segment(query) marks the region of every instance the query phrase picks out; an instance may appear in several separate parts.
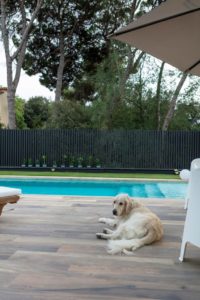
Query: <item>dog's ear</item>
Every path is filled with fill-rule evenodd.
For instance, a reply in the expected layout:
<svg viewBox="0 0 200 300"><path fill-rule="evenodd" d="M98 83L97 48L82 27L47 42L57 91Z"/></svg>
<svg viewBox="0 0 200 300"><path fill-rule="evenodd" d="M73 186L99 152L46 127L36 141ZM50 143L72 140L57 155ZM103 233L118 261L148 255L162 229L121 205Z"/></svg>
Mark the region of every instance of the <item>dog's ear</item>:
<svg viewBox="0 0 200 300"><path fill-rule="evenodd" d="M125 203L126 207L125 210L126 214L129 214L133 207L133 202L131 198L127 197Z"/></svg>

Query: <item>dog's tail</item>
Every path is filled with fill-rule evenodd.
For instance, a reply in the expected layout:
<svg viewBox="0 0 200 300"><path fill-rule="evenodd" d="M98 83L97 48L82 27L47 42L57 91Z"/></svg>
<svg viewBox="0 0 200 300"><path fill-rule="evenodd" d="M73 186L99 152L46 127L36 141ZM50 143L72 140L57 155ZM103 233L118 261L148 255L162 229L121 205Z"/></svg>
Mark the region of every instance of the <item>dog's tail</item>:
<svg viewBox="0 0 200 300"><path fill-rule="evenodd" d="M124 240L126 239L118 240L110 240L108 243L108 253L111 254L116 254L122 252L126 253L124 254L129 254L132 252L128 252L130 251L134 251L144 245L146 245L150 244L155 241L155 234L154 230L149 230L151 231L148 231L147 235L140 239L136 238L137 239ZM127 251L128 249L129 251Z"/></svg>

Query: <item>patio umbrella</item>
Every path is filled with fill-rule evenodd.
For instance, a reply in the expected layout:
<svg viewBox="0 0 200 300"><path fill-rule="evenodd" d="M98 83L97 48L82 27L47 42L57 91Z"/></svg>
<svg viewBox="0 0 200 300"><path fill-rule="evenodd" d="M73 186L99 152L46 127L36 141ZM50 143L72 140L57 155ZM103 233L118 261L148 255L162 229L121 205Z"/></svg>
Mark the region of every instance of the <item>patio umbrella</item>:
<svg viewBox="0 0 200 300"><path fill-rule="evenodd" d="M115 32L111 37L117 40L127 43L152 55L176 67L184 72L188 72L192 74L200 76L200 0L168 0L163 3L127 26Z"/></svg>

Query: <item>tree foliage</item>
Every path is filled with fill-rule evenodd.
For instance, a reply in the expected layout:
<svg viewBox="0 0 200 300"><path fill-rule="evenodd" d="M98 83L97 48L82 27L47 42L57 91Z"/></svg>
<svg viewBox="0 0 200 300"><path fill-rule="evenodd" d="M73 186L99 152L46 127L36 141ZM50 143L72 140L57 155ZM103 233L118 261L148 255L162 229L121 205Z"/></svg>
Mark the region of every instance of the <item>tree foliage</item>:
<svg viewBox="0 0 200 300"><path fill-rule="evenodd" d="M114 32L126 16L128 8L127 1L123 0L118 0L114 2L110 0L102 1L90 0L78 0L74 1L64 0L48 0L48 6L43 7L40 11L37 24L35 24L32 34L32 38L28 41L26 59L24 65L27 74L31 75L39 73L41 83L50 89L56 89L56 100L59 100L62 91L66 88L76 79L82 77L84 70L88 72L93 71L96 65L108 54L109 48L109 44L108 35Z"/></svg>
<svg viewBox="0 0 200 300"><path fill-rule="evenodd" d="M16 116L16 125L17 129L23 129L27 128L27 126L24 118L25 116L24 108L25 106L25 100L22 99L18 97L15 98L16 106L15 104L16 108L15 110Z"/></svg>
<svg viewBox="0 0 200 300"><path fill-rule="evenodd" d="M50 103L46 98L42 97L32 97L25 103L24 110L24 119L26 124L28 128L33 129L42 128L46 128L46 124L50 114Z"/></svg>
<svg viewBox="0 0 200 300"><path fill-rule="evenodd" d="M172 121L169 127L170 130L200 130L200 106L199 102L195 101L190 101L192 102L183 101L185 102L179 102L175 111L173 120Z"/></svg>
<svg viewBox="0 0 200 300"><path fill-rule="evenodd" d="M64 129L71 128L91 128L90 108L86 106L79 102L69 98L65 98L58 102L54 102L52 105L52 113L48 123L48 128L60 128Z"/></svg>

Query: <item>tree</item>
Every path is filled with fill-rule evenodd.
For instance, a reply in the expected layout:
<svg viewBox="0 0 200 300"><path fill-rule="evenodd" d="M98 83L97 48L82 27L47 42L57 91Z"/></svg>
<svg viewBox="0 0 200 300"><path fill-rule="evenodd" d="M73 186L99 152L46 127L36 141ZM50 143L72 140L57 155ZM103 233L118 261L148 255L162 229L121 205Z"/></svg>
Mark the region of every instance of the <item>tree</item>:
<svg viewBox="0 0 200 300"><path fill-rule="evenodd" d="M157 110L157 130L161 129L160 128L161 122L161 83L163 75L164 68L165 62L162 62L160 67L160 71L159 71L157 84L156 93Z"/></svg>
<svg viewBox="0 0 200 300"><path fill-rule="evenodd" d="M49 7L43 7L38 15L39 23L34 27L34 31L31 39L28 43L28 50L25 61L24 68L29 75L40 73L40 82L50 89L55 89L55 100L60 101L63 90L65 89L76 80L82 78L84 72L93 72L97 66L108 53L110 42L108 39L108 35L114 32L120 25L124 23L128 8L127 0L117 0L114 2L111 0L98 1L94 0L89 1L87 0L56 0L58 1L49 0Z"/></svg>
<svg viewBox="0 0 200 300"><path fill-rule="evenodd" d="M24 112L24 118L28 128L32 129L41 128L46 128L46 124L50 114L50 105L49 100L43 97L32 97L25 103Z"/></svg>
<svg viewBox="0 0 200 300"><path fill-rule="evenodd" d="M8 0L1 0L1 27L2 37L5 53L6 58L7 76L8 107L9 121L8 128L12 129L16 128L15 109L15 95L17 87L19 82L21 70L25 55L26 47L29 35L31 28L42 5L43 0L37 0L35 8L31 11L26 1L21 1L15 2ZM18 36L18 43L17 47L12 54L10 39L13 38L13 33ZM14 64L15 66L15 72L14 69Z"/></svg>
<svg viewBox="0 0 200 300"><path fill-rule="evenodd" d="M69 91L65 91L65 93L64 98L57 102L52 103L52 110L53 112L49 119L48 123L48 127L53 128L60 128L64 129L67 128L91 128L91 120L90 107L84 105L84 103L77 101L74 100L74 91L72 90L67 90Z"/></svg>
<svg viewBox="0 0 200 300"><path fill-rule="evenodd" d="M111 45L109 54L97 68L97 72L94 76L96 96L97 101L94 105L94 109L96 108L100 109L97 114L98 118L99 118L97 124L101 121L103 127L109 128L127 126L133 127L134 122L130 115L127 101L130 96L132 90L136 90L134 86L135 83L133 79L145 57L144 53L139 50L121 43L114 42ZM129 9L126 14L126 23L130 22L154 7L159 4L158 1L148 1L134 0L129 2ZM128 123L131 118L133 122L132 126ZM158 90L157 97L159 97L159 88ZM99 113L102 112L102 115Z"/></svg>

